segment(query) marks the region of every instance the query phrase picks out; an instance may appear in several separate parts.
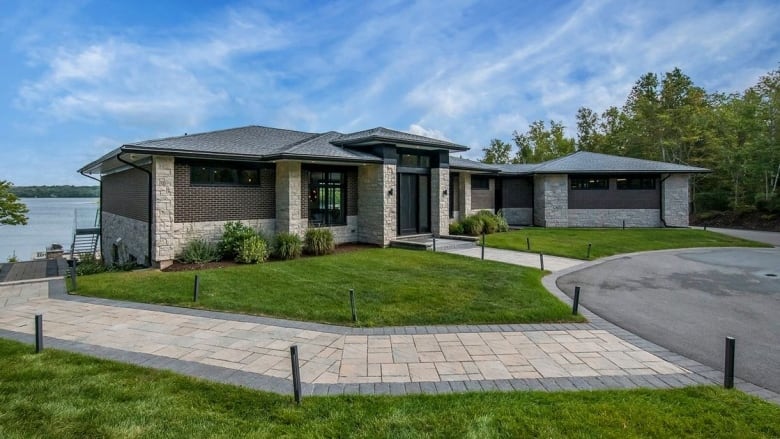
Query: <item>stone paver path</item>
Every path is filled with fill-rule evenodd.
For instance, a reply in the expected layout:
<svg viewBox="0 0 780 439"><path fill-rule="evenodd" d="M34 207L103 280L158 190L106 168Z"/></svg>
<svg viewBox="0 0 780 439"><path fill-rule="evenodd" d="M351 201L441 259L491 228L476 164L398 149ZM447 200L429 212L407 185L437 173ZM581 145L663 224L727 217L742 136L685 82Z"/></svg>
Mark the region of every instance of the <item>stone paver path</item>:
<svg viewBox="0 0 780 439"><path fill-rule="evenodd" d="M485 259L517 265L535 268L540 268L540 258L538 253L529 253L500 249L491 248L485 247ZM582 264L585 261L561 257L545 255L543 257L545 270L552 272L556 272ZM482 247L476 246L471 248L446 249L442 251L444 252L477 258L481 258Z"/></svg>

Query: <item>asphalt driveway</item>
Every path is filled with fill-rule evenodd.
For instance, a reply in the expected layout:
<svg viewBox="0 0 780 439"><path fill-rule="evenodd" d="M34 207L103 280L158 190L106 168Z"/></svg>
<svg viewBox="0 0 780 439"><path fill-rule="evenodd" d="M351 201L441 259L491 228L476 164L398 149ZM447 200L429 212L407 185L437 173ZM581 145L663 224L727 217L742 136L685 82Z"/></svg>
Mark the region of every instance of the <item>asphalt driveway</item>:
<svg viewBox="0 0 780 439"><path fill-rule="evenodd" d="M620 257L559 277L557 286L571 296L575 285L582 286L581 303L600 316L655 343L719 370L723 369L725 336L736 337L735 373L738 377L780 393L780 249L718 248L656 252Z"/></svg>

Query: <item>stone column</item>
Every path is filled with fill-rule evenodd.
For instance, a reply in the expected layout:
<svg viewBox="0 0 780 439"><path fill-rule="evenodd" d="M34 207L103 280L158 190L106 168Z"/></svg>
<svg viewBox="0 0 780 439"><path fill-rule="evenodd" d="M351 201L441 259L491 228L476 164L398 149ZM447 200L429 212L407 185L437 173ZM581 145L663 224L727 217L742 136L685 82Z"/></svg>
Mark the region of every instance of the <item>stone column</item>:
<svg viewBox="0 0 780 439"><path fill-rule="evenodd" d="M471 174L461 171L459 181L459 200L460 213L459 215L461 221L467 216L471 214Z"/></svg>
<svg viewBox="0 0 780 439"><path fill-rule="evenodd" d="M358 167L358 241L385 246L396 237L397 224L396 207L396 166L387 164L368 164Z"/></svg>
<svg viewBox="0 0 780 439"><path fill-rule="evenodd" d="M276 180L275 184L276 196L276 232L294 233L302 237L307 227L306 220L301 218L301 163L292 161L280 161L276 163Z"/></svg>
<svg viewBox="0 0 780 439"><path fill-rule="evenodd" d="M174 158L169 156L153 156L152 165L153 196L152 205L152 265L163 269L172 264L175 257L174 220Z"/></svg>
<svg viewBox="0 0 780 439"><path fill-rule="evenodd" d="M663 198L662 215L667 226L674 227L687 227L689 224L689 174L671 174L667 179L663 181Z"/></svg>
<svg viewBox="0 0 780 439"><path fill-rule="evenodd" d="M534 225L546 227L568 227L568 176L565 174L534 175Z"/></svg>
<svg viewBox="0 0 780 439"><path fill-rule="evenodd" d="M449 188L450 184L449 173L449 168L431 168L431 230L434 236L449 235ZM447 190L447 194L443 193Z"/></svg>

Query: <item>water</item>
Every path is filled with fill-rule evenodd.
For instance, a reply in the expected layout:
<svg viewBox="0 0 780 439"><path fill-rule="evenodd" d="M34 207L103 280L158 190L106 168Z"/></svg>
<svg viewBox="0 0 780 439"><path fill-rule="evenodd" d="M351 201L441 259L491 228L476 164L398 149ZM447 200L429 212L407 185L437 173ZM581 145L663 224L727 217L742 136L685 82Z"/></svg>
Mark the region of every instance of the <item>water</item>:
<svg viewBox="0 0 780 439"><path fill-rule="evenodd" d="M61 244L66 251L70 248L73 236L75 220L77 216L79 227L93 227L98 204L98 198L24 198L20 200L28 207L28 225L21 226L0 225L0 262L4 262L15 252L18 261L31 260L37 252L42 252L50 245L54 243Z"/></svg>

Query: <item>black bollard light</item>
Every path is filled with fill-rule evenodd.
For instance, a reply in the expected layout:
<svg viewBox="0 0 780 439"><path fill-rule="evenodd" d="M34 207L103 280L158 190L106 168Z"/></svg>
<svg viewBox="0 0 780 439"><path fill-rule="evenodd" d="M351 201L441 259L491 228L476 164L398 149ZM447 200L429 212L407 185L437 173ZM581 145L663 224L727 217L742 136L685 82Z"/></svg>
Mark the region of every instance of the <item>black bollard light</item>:
<svg viewBox="0 0 780 439"><path fill-rule="evenodd" d="M356 306L354 289L350 289L349 292L350 300L351 312L352 320L353 322L357 322Z"/></svg>
<svg viewBox="0 0 780 439"><path fill-rule="evenodd" d="M527 250L529 251L531 250L530 237L528 237L526 238L527 244Z"/></svg>
<svg viewBox="0 0 780 439"><path fill-rule="evenodd" d="M432 238L433 246L433 252L436 252L436 237L434 237Z"/></svg>
<svg viewBox="0 0 780 439"><path fill-rule="evenodd" d="M193 301L196 302L198 301L199 291L199 283L200 285L199 278L199 274L195 276L194 284L193 297Z"/></svg>
<svg viewBox="0 0 780 439"><path fill-rule="evenodd" d="M540 270L543 271L544 271L544 260L543 253L541 252L539 253L540 261Z"/></svg>
<svg viewBox="0 0 780 439"><path fill-rule="evenodd" d="M735 339L732 337L725 337L725 357L724 380L724 388L730 389L734 387L734 374L735 352Z"/></svg>
<svg viewBox="0 0 780 439"><path fill-rule="evenodd" d="M43 349L43 318L42 314L35 314L35 352L40 353Z"/></svg>
<svg viewBox="0 0 780 439"><path fill-rule="evenodd" d="M300 405L301 401L301 386L300 373L299 362L298 349L297 345L290 346L293 385L294 397L296 404Z"/></svg>
<svg viewBox="0 0 780 439"><path fill-rule="evenodd" d="M483 230L482 235L481 256L481 259L484 260L485 258L485 233Z"/></svg>
<svg viewBox="0 0 780 439"><path fill-rule="evenodd" d="M580 287L576 285L574 292L573 304L572 309L572 313L573 315L577 315L578 311L579 300L580 292Z"/></svg>
<svg viewBox="0 0 780 439"><path fill-rule="evenodd" d="M592 243L588 243L587 251L587 255L586 259L590 260L591 254Z"/></svg>

